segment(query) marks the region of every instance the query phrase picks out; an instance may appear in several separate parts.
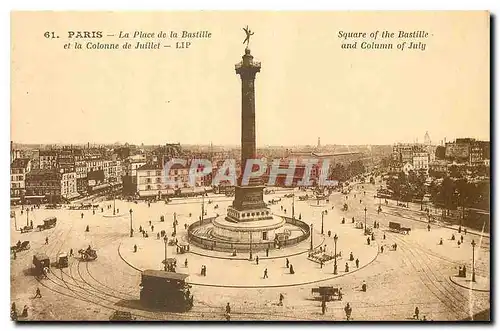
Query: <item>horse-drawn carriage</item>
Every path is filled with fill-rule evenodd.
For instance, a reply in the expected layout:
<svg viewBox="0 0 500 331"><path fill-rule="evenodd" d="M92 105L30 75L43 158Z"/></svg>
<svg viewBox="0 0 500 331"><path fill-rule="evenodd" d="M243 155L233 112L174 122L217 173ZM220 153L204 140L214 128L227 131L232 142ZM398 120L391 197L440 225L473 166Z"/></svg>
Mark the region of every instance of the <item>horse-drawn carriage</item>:
<svg viewBox="0 0 500 331"><path fill-rule="evenodd" d="M31 249L30 248L30 242L28 241L22 241L24 242L18 241L16 245L12 246L11 247L11 252L17 252L27 250Z"/></svg>
<svg viewBox="0 0 500 331"><path fill-rule="evenodd" d="M190 245L187 243L178 243L177 246L177 253L179 254L183 254L190 251Z"/></svg>
<svg viewBox="0 0 500 331"><path fill-rule="evenodd" d="M81 255L81 259L84 261L92 261L96 259L97 259L97 252L89 246L87 249L81 249L77 252Z"/></svg>
<svg viewBox="0 0 500 331"><path fill-rule="evenodd" d="M341 289L339 288L334 287L330 286L326 286L324 287L313 288L312 291L312 295L317 294L316 298L321 299L319 300L325 301L342 300L342 296Z"/></svg>
<svg viewBox="0 0 500 331"><path fill-rule="evenodd" d="M309 198L308 194L304 195L306 196L299 196L299 201L307 201Z"/></svg>
<svg viewBox="0 0 500 331"><path fill-rule="evenodd" d="M20 229L21 233L25 233L30 232L33 230L33 226L29 225L31 226L25 226Z"/></svg>
<svg viewBox="0 0 500 331"><path fill-rule="evenodd" d="M48 256L46 254L42 253L38 253L33 256L33 263L34 267L33 270L33 274L36 276L42 276L46 278L49 271L50 265L50 260Z"/></svg>
<svg viewBox="0 0 500 331"><path fill-rule="evenodd" d="M409 233L411 230L411 228L406 227L402 227L400 223L394 222L389 222L389 229L392 233L393 232L404 234L409 234Z"/></svg>

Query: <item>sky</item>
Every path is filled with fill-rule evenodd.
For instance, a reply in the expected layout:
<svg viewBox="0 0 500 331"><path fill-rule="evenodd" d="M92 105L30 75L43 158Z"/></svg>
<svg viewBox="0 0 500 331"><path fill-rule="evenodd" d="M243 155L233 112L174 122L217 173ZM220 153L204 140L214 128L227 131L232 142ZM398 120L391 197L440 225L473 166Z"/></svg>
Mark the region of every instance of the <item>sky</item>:
<svg viewBox="0 0 500 331"><path fill-rule="evenodd" d="M244 53L244 26L248 25L254 33L250 43L252 53L263 66L255 81L256 105L256 145L315 145L319 136L322 144L392 144L396 142L422 142L426 130L435 144L445 138L470 137L489 140L490 117L489 86L489 17L486 12L371 12L197 12L55 13L12 13L11 64L11 139L17 143L126 143L163 144L169 142L192 144L236 145L240 143L241 113L241 83L233 68ZM105 36L121 32L210 31L212 38L193 40L190 49L175 49L175 40L162 40L173 47L153 50L64 50L68 30L103 31L105 37L99 40L82 40L84 47L87 41L122 44L125 40ZM370 32L426 30L430 33L425 50L342 50L338 32ZM60 39L49 39L44 37L44 31L55 31Z"/></svg>

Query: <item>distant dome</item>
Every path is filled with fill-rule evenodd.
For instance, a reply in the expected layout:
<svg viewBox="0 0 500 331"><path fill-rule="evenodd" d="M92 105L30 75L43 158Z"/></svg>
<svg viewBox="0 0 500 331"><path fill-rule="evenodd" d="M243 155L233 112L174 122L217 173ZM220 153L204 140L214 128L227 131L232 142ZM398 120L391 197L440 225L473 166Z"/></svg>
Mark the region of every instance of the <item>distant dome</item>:
<svg viewBox="0 0 500 331"><path fill-rule="evenodd" d="M430 145L431 143L431 141L429 133L426 131L424 138L424 142L426 145Z"/></svg>

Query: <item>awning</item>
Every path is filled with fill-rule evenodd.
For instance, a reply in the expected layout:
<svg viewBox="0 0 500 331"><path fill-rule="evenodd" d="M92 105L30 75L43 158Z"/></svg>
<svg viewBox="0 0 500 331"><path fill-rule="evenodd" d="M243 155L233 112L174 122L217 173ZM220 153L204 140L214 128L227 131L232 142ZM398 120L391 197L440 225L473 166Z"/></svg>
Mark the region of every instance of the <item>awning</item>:
<svg viewBox="0 0 500 331"><path fill-rule="evenodd" d="M42 196L25 196L25 199L32 199L36 198L40 199L42 198L46 198L46 196L44 195Z"/></svg>
<svg viewBox="0 0 500 331"><path fill-rule="evenodd" d="M80 194L76 192L70 195L68 195L67 194L66 199L70 199L80 196Z"/></svg>
<svg viewBox="0 0 500 331"><path fill-rule="evenodd" d="M93 187L92 188L93 192L95 190L103 189L106 188L110 186L109 184L100 184L102 185L97 185Z"/></svg>
<svg viewBox="0 0 500 331"><path fill-rule="evenodd" d="M144 197L157 196L158 195L158 191L139 191L139 195L140 197Z"/></svg>
<svg viewBox="0 0 500 331"><path fill-rule="evenodd" d="M19 197L11 197L12 202L13 201L17 201L22 199Z"/></svg>

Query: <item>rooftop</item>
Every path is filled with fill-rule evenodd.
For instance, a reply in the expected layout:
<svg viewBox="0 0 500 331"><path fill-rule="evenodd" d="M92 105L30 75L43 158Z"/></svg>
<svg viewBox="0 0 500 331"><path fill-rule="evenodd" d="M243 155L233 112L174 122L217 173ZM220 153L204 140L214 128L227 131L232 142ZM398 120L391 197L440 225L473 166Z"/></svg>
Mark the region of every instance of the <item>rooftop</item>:
<svg viewBox="0 0 500 331"><path fill-rule="evenodd" d="M17 158L19 159L15 159L11 164L11 168L26 168L31 159L27 158Z"/></svg>

